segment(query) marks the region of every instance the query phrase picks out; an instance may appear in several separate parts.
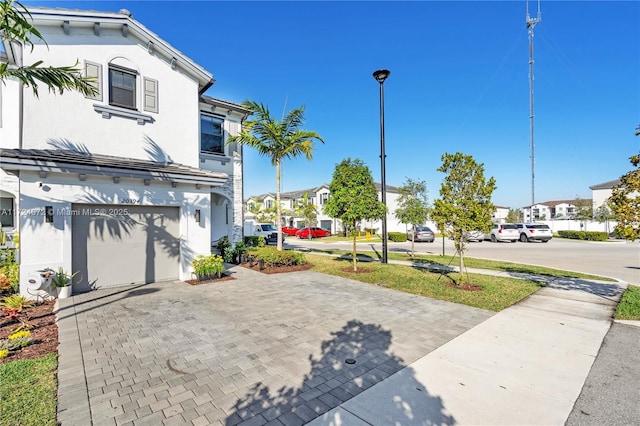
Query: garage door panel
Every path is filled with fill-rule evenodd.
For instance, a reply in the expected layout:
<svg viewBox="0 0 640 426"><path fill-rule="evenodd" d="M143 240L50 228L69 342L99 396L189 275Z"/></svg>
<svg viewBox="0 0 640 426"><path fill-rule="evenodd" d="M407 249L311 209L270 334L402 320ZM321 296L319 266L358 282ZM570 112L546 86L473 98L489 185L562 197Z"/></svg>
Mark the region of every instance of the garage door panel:
<svg viewBox="0 0 640 426"><path fill-rule="evenodd" d="M108 287L136 283L145 283L178 278L180 251L179 228L179 209L175 207L158 207L140 206L126 207L129 214L121 216L104 216L99 211L122 210L123 206L106 206L74 205L73 209L78 212L92 212L92 214L78 214L72 218L72 243L73 271L79 271L82 278L77 290L86 291L93 287Z"/></svg>

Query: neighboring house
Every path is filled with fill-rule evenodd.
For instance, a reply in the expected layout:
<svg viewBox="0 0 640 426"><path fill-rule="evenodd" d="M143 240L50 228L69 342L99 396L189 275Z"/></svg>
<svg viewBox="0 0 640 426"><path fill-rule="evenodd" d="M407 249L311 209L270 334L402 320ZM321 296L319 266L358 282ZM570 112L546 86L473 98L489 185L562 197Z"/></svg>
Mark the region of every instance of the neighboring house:
<svg viewBox="0 0 640 426"><path fill-rule="evenodd" d="M338 233L344 231L341 221L330 217L325 214L323 210L325 204L330 197L329 184L323 184L318 187L288 192L281 193L281 204L283 212L282 225L287 226L304 227L304 218L296 216L294 211L299 202L303 200L304 195L308 193L307 203L312 204L316 207L317 215L317 226L329 230L333 233ZM387 219L387 232L406 232L407 227L395 218L395 211L398 207L397 200L399 196L398 188L386 185L386 198L388 210ZM268 193L250 197L246 200L245 219L254 219L253 215L249 213L250 207L256 197L260 203L263 209L275 207L276 199L275 193ZM382 222L379 220L361 224L362 229L367 228L375 228L377 232L381 232ZM374 183L379 195L379 199L381 199L381 185L378 183Z"/></svg>
<svg viewBox="0 0 640 426"><path fill-rule="evenodd" d="M611 196L613 187L614 187L620 184L620 179L616 179L614 180L594 185L589 187L592 192L593 207L594 211L606 203Z"/></svg>
<svg viewBox="0 0 640 426"><path fill-rule="evenodd" d="M202 95L214 82L212 75L135 20L124 9L118 13L40 8L29 8L34 23L48 44L37 41L33 49L7 43L3 60L15 64L31 64L41 59L46 66L78 65L94 78L99 94L88 99L75 92L53 95L40 84L39 99L16 81L9 80L0 85L0 167L2 222L4 231L20 231L20 258L21 292L26 294L26 281L34 271L49 267L79 273L80 282L73 291L135 283L191 278L191 261L196 255L210 253L211 241L227 235L232 241L241 241L243 231L242 152L239 146L224 144L228 136L238 134L248 111L236 104Z"/></svg>
<svg viewBox="0 0 640 426"><path fill-rule="evenodd" d="M574 216L578 207L579 201L587 202L591 203L593 201L588 199L580 200L572 199L574 200L561 200L547 201L542 203L538 203L532 206L526 206L522 208L525 222L530 222L561 219L572 219Z"/></svg>
<svg viewBox="0 0 640 426"><path fill-rule="evenodd" d="M497 206L495 206L495 211L492 217L493 222L502 223L506 222L506 219L509 213L510 209L509 207Z"/></svg>

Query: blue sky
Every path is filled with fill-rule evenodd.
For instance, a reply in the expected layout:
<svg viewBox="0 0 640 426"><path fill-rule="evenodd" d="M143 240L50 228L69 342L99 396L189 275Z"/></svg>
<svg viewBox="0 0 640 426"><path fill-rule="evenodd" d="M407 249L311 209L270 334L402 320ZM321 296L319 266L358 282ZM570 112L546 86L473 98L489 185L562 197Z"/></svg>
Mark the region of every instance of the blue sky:
<svg viewBox="0 0 640 426"><path fill-rule="evenodd" d="M384 67L392 72L385 85L386 172L388 185L401 186L407 177L426 181L430 200L437 198L443 174L437 171L443 153L459 151L473 156L498 183L492 201L500 206L521 207L531 203L531 173L529 116L528 47L524 1L424 2L296 2L58 1L24 1L25 5L116 11L126 7L137 20L215 75L216 83L206 94L239 103L248 98L267 104L274 115L306 104L306 129L318 131L327 143L318 145L311 163L302 158L284 162L282 191L310 188L330 181L335 165L347 157L360 158L369 166L376 181L380 181L379 87L371 72ZM615 179L630 170L629 156L639 151L640 139L633 134L640 121L640 2L542 1L542 20L535 28L535 201L592 197L588 186ZM275 172L269 161L249 149L245 150L245 196L275 191ZM536 3L529 3L534 14Z"/></svg>

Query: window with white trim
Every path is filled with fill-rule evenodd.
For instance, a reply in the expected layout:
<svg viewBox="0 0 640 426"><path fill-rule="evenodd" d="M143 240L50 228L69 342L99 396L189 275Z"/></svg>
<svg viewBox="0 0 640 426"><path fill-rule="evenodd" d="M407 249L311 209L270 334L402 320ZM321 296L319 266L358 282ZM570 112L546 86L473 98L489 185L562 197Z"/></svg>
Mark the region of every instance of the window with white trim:
<svg viewBox="0 0 640 426"><path fill-rule="evenodd" d="M2 227L14 227L14 199L9 197L0 197L0 223Z"/></svg>
<svg viewBox="0 0 640 426"><path fill-rule="evenodd" d="M122 67L111 64L109 66L109 104L120 107L136 110L136 80L137 74L135 71Z"/></svg>
<svg viewBox="0 0 640 426"><path fill-rule="evenodd" d="M218 154L224 155L224 140L223 127L224 119L208 114L201 114L200 118L201 152L205 153Z"/></svg>

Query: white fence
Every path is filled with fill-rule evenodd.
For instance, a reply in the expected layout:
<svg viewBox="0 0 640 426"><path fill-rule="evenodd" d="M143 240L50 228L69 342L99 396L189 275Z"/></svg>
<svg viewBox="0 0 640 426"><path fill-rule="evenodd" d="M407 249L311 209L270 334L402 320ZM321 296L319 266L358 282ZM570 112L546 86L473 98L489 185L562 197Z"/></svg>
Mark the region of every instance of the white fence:
<svg viewBox="0 0 640 426"><path fill-rule="evenodd" d="M601 223L596 221L563 220L553 220L549 221L539 221L535 223L545 223L551 228L552 232L555 232L563 230L605 232L609 233L613 232L617 222L611 221Z"/></svg>

